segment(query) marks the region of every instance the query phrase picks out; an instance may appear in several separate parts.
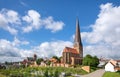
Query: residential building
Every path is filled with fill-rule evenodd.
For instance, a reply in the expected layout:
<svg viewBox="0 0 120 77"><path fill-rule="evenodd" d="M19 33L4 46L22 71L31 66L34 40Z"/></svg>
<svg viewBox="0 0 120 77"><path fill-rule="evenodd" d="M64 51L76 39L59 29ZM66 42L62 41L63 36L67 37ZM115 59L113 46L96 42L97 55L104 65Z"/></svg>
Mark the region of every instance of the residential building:
<svg viewBox="0 0 120 77"><path fill-rule="evenodd" d="M118 63L120 63L116 60L110 60L105 66L105 71L115 72L119 70L120 70L120 68Z"/></svg>

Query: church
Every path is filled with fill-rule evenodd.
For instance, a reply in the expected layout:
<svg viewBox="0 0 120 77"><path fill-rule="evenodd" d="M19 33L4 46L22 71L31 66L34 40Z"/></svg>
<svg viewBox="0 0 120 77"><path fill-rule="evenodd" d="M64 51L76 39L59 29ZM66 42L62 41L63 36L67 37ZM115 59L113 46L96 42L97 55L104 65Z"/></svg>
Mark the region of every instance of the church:
<svg viewBox="0 0 120 77"><path fill-rule="evenodd" d="M79 21L77 18L76 23L76 31L74 41L73 47L72 48L70 47L66 47L63 49L62 56L62 63L66 64L75 65L80 64L81 65L82 64L83 56L83 48L81 38L80 29L79 25Z"/></svg>

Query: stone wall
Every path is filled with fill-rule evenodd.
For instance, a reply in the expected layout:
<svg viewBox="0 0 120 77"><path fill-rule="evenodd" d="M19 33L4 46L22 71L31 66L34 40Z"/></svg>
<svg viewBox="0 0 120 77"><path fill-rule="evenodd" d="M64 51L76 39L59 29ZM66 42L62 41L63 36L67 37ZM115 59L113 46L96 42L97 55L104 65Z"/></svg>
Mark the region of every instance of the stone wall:
<svg viewBox="0 0 120 77"><path fill-rule="evenodd" d="M90 66L83 66L82 69L89 73L90 71Z"/></svg>

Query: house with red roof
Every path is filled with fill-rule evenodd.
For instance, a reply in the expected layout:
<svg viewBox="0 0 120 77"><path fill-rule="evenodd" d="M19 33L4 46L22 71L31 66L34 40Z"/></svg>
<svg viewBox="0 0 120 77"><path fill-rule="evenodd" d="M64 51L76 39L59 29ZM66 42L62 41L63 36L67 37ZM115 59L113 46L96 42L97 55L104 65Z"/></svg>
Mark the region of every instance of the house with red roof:
<svg viewBox="0 0 120 77"><path fill-rule="evenodd" d="M120 61L118 60L110 60L105 66L105 71L115 72L119 70L120 70L120 66L119 63Z"/></svg>

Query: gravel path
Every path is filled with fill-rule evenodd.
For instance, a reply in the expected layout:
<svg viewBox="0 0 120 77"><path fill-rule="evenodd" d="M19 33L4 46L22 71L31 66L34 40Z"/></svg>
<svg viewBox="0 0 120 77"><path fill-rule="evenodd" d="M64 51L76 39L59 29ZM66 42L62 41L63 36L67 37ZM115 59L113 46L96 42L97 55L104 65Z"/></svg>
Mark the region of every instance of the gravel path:
<svg viewBox="0 0 120 77"><path fill-rule="evenodd" d="M103 69L99 69L101 70L98 70L89 74L81 76L79 77L102 77L103 73L104 75L105 70Z"/></svg>

